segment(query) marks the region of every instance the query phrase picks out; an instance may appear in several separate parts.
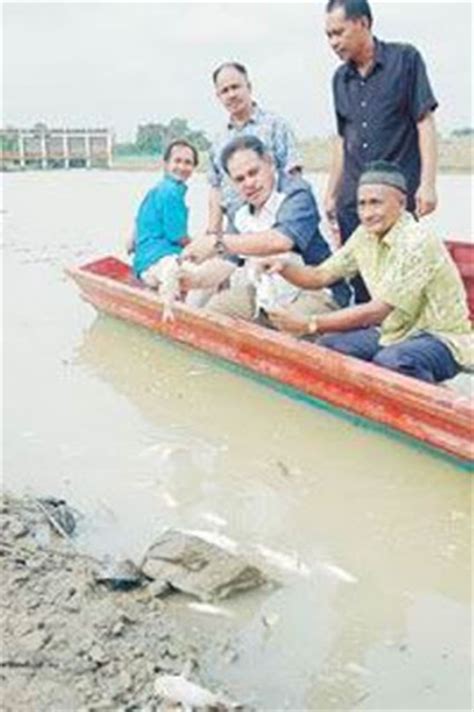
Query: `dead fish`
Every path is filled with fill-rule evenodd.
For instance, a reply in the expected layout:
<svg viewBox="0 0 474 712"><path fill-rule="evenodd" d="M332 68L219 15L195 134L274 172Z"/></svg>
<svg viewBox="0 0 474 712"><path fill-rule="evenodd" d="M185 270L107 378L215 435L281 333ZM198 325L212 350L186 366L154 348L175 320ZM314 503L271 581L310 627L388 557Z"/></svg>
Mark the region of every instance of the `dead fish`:
<svg viewBox="0 0 474 712"><path fill-rule="evenodd" d="M318 568L336 578L338 578L342 581L348 583L357 583L357 578L350 573L346 571L340 567L333 564L328 563L324 562L319 562L317 565Z"/></svg>
<svg viewBox="0 0 474 712"><path fill-rule="evenodd" d="M258 316L261 309L268 310L271 305L274 301L276 296L274 289L274 283L272 279L272 275L265 273L263 269L263 262L257 258L248 258L245 264L245 268L248 281L255 287L256 291L255 307L254 318Z"/></svg>
<svg viewBox="0 0 474 712"><path fill-rule="evenodd" d="M256 311L255 316L258 315L261 309L267 312L280 308L287 308L297 297L301 290L290 283L279 274L270 274L264 270L263 265L264 261L260 258L251 258L246 260L245 266L246 270L247 278L256 290ZM296 263L302 262L299 256L293 253L283 253L278 256Z"/></svg>
<svg viewBox="0 0 474 712"><path fill-rule="evenodd" d="M169 508L175 508L179 505L178 504L177 500L171 495L171 493L166 490L162 490L159 494L165 505Z"/></svg>
<svg viewBox="0 0 474 712"><path fill-rule="evenodd" d="M267 614L263 614L261 617L262 622L265 627L270 629L274 627L279 621L280 620L280 616L276 613L269 613Z"/></svg>
<svg viewBox="0 0 474 712"><path fill-rule="evenodd" d="M192 529L182 529L183 533L198 537L210 544L217 546L229 552L233 553L237 552L238 548L237 542L223 534L218 532L206 530Z"/></svg>
<svg viewBox="0 0 474 712"><path fill-rule="evenodd" d="M191 602L187 604L188 608L195 611L206 614L220 616L228 618L233 618L234 614L230 611L222 607L207 603L195 602Z"/></svg>
<svg viewBox="0 0 474 712"><path fill-rule="evenodd" d="M173 257L166 258L166 263L164 263L160 272L160 285L158 291L159 296L163 303L163 309L162 318L165 322L174 320L173 307L177 301L182 301L181 284L181 278L185 272L192 275L197 270L197 265L187 262L184 264L179 256Z"/></svg>
<svg viewBox="0 0 474 712"><path fill-rule="evenodd" d="M76 517L74 512L67 504L65 500L52 497L45 497L41 498L36 498L35 502L47 518L52 527L63 537L68 538L73 534L76 528Z"/></svg>
<svg viewBox="0 0 474 712"><path fill-rule="evenodd" d="M173 307L175 303L179 298L181 293L180 286L181 265L178 257L174 258L170 257L163 266L160 272L160 285L158 290L158 294L163 303L163 307L162 320L166 322L174 320Z"/></svg>
<svg viewBox="0 0 474 712"><path fill-rule="evenodd" d="M216 694L190 681L183 675L173 675L169 674L160 676L155 680L154 691L162 700L171 703L180 704L189 709L209 707L218 709L237 708L237 705L223 696Z"/></svg>
<svg viewBox="0 0 474 712"><path fill-rule="evenodd" d="M258 315L261 309L268 312L273 310L278 302L278 295L277 286L275 282L276 275L262 274L258 283L256 293L256 315Z"/></svg>
<svg viewBox="0 0 474 712"><path fill-rule="evenodd" d="M141 586L147 579L137 566L130 559L118 560L107 558L94 573L94 577L97 583L101 584L114 591L125 591Z"/></svg>
<svg viewBox="0 0 474 712"><path fill-rule="evenodd" d="M227 521L223 518L216 514L212 512L205 512L200 514L201 517L211 523L217 526L223 527L227 525Z"/></svg>
<svg viewBox="0 0 474 712"><path fill-rule="evenodd" d="M260 544L256 546L257 551L269 561L273 565L285 571L305 576L309 576L311 572L310 568L294 554L288 554L271 549L268 547Z"/></svg>

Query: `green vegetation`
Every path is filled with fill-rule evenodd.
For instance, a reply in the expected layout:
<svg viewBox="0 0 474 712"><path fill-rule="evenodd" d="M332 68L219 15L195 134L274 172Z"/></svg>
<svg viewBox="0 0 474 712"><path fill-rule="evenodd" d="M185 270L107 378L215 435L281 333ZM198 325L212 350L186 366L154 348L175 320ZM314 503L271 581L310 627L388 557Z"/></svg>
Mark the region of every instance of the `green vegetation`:
<svg viewBox="0 0 474 712"><path fill-rule="evenodd" d="M203 131L191 129L186 119L176 117L171 120L169 124L155 123L140 125L137 130L136 139L134 143L119 143L114 146L114 155L118 157L135 156L148 157L161 157L166 149L167 145L172 141L179 138L187 140L195 146L199 151L204 152L210 147L210 143L207 137Z"/></svg>
<svg viewBox="0 0 474 712"><path fill-rule="evenodd" d="M463 127L465 128L456 129L451 132L451 136L456 137L473 136L474 134L474 128L467 127Z"/></svg>

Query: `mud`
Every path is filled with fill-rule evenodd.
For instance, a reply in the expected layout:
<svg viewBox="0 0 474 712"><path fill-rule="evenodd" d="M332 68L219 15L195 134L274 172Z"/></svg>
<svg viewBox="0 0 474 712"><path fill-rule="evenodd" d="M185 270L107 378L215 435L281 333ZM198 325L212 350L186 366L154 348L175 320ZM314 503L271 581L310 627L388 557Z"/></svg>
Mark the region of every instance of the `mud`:
<svg viewBox="0 0 474 712"><path fill-rule="evenodd" d="M200 672L200 657L213 646L217 656L230 645L223 634L208 639L175 622L168 599L158 599L152 586L142 586L128 591L111 591L109 587L99 584L94 573L99 562L77 550L73 540L54 531L41 509L34 500L3 496L0 505L0 553L2 645L0 659L0 673L2 693L1 707L4 712L24 710L81 710L179 710L183 708L179 703L162 700L156 691L157 679L166 675L179 675L185 670L191 684L200 685L219 695L225 695L226 690L220 690Z"/></svg>

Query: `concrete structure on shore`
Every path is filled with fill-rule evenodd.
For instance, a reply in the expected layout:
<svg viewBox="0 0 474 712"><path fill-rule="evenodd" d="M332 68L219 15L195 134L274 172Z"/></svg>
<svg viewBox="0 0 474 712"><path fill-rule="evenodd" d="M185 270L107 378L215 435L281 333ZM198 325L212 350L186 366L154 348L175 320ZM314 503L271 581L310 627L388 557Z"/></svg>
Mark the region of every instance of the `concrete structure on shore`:
<svg viewBox="0 0 474 712"><path fill-rule="evenodd" d="M0 140L2 148L0 168L3 170L37 168L45 169L50 168L75 168L112 167L112 131L106 128L90 129L49 128L41 123L31 129L23 129L9 128L0 130Z"/></svg>

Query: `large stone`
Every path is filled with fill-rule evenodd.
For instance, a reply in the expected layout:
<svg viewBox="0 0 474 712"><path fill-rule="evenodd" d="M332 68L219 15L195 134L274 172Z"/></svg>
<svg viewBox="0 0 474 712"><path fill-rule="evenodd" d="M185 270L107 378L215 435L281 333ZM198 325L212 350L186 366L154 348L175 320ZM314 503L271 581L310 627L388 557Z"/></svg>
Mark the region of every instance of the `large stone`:
<svg viewBox="0 0 474 712"><path fill-rule="evenodd" d="M42 498L37 498L36 502L38 506L44 514L53 528L61 535L65 537L69 537L74 534L76 527L76 521L77 513L71 508L67 504L65 500L52 497L44 497Z"/></svg>
<svg viewBox="0 0 474 712"><path fill-rule="evenodd" d="M141 569L146 576L159 582L165 588L166 583L174 589L193 595L204 601L223 599L238 592L259 586L267 581L264 576L255 566L249 564L238 556L202 539L197 536L174 530L169 530L147 550Z"/></svg>
<svg viewBox="0 0 474 712"><path fill-rule="evenodd" d="M96 582L102 584L111 590L118 591L126 591L143 585L143 577L142 573L132 561L128 559L122 560L115 560L111 558L106 558L100 565L93 567L93 574Z"/></svg>

